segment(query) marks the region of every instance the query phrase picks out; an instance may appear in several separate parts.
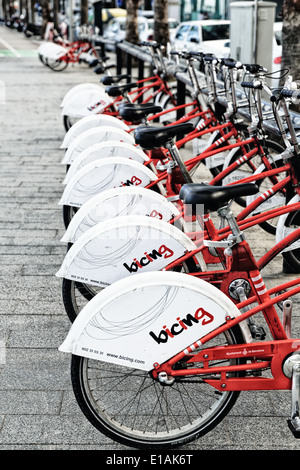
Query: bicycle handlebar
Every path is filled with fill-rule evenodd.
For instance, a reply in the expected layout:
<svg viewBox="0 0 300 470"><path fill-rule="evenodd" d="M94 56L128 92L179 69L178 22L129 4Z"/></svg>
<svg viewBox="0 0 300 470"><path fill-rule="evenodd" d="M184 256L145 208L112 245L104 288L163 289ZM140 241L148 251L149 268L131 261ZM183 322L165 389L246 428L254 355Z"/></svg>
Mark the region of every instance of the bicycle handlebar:
<svg viewBox="0 0 300 470"><path fill-rule="evenodd" d="M278 90L273 92L272 96L270 98L271 102L276 103L274 102L278 102L283 98L291 98L296 101L300 99L300 91L292 90L291 90L287 88L282 88L284 89Z"/></svg>
<svg viewBox="0 0 300 470"><path fill-rule="evenodd" d="M267 72L267 69L266 69L258 64L244 64L245 67L247 71L253 74L255 74L261 72Z"/></svg>

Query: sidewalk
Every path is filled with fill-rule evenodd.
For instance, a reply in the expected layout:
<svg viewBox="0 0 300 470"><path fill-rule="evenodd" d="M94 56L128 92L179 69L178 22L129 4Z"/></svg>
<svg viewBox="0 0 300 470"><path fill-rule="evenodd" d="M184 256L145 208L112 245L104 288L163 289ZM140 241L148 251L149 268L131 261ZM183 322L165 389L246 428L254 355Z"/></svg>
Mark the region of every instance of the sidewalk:
<svg viewBox="0 0 300 470"><path fill-rule="evenodd" d="M37 41L27 39L18 33L1 26L0 36L15 48L30 52L0 57L0 79L5 86L5 101L0 111L1 136L0 163L1 167L0 234L1 281L0 308L1 321L0 340L0 450L131 450L124 446L118 445L95 430L83 415L74 399L70 378L70 357L57 351L70 327L61 298L61 280L54 276L66 254L66 246L59 242L64 232L61 208L58 204L61 194L65 168L60 163L64 153L59 148L64 136L64 130L59 105L62 98L72 86L87 81L99 84L99 78L85 65L69 66L64 72L56 73L42 65L33 51L37 49ZM221 424L205 437L178 450L184 452L198 450L295 450L299 448L299 443L287 428L286 420L290 412L290 394L286 392L243 392L232 411ZM251 233L251 239L261 256L274 241L259 228ZM288 276L282 274L281 258L267 269L265 280L268 286ZM294 307L294 321L299 324L299 302Z"/></svg>

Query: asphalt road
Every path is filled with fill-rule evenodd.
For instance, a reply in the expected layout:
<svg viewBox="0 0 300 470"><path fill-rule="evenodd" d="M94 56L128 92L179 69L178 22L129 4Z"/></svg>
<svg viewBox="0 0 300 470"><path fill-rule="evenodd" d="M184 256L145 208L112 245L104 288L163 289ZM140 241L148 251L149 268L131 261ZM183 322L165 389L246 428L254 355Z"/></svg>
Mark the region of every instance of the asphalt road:
<svg viewBox="0 0 300 470"><path fill-rule="evenodd" d="M112 441L95 430L82 414L74 398L70 378L70 356L58 352L58 347L65 338L70 326L61 298L61 282L55 275L63 260L67 248L60 242L64 229L61 210L58 204L61 194L65 168L60 164L63 154L60 145L65 135L59 105L64 95L72 86L87 81L99 84L99 78L84 64L69 66L64 72L56 73L43 66L37 56L38 39L25 39L22 34L0 26L0 73L1 95L0 127L1 137L0 160L1 171L0 226L1 291L0 296L0 450L99 450L109 452L128 449L130 455L136 452ZM195 451L240 450L299 450L299 443L288 430L286 422L290 412L290 392L243 392L229 415L209 435L179 449L184 454L191 454ZM246 234L257 255L261 256L275 241L259 227ZM282 261L279 257L263 274L267 287L294 276L282 273ZM294 322L299 324L299 299L295 299Z"/></svg>

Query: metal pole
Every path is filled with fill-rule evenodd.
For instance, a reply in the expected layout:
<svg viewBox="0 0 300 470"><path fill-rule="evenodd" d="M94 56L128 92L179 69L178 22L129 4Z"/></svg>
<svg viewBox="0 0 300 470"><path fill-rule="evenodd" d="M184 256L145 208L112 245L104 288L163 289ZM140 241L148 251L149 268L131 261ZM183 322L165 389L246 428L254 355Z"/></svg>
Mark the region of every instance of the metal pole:
<svg viewBox="0 0 300 470"><path fill-rule="evenodd" d="M73 0L69 0L69 34L70 42L73 42L74 40L74 29L73 12Z"/></svg>
<svg viewBox="0 0 300 470"><path fill-rule="evenodd" d="M257 61L257 39L258 21L258 0L255 0L254 5L254 38L253 57L253 63L256 63Z"/></svg>

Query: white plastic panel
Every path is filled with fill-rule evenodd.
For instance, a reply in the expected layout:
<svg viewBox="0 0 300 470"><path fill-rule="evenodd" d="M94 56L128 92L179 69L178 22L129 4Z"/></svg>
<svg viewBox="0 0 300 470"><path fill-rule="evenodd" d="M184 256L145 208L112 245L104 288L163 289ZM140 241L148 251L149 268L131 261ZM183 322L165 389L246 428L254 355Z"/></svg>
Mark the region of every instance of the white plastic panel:
<svg viewBox="0 0 300 470"><path fill-rule="evenodd" d="M64 180L64 184L67 184L74 175L79 170L89 163L93 161L98 159L115 157L131 159L140 163L143 164L149 160L149 158L144 151L134 145L123 142L108 141L98 143L84 150L77 156L70 166Z"/></svg>
<svg viewBox="0 0 300 470"><path fill-rule="evenodd" d="M119 128L129 132L130 128L123 122L119 119L113 116L102 114L99 115L93 115L87 116L82 118L73 125L67 132L60 148L66 149L75 138L83 132L92 128L100 126L111 126Z"/></svg>
<svg viewBox="0 0 300 470"><path fill-rule="evenodd" d="M155 363L162 364L179 352L197 342L197 346L201 346L201 338L226 322L226 317L234 317L239 315L237 308L224 294L215 287L203 281L181 273L164 272L142 274L136 275L133 286L131 279L123 279L103 290L88 303L75 320L63 344L59 347L60 351L139 369L151 371Z"/></svg>
<svg viewBox="0 0 300 470"><path fill-rule="evenodd" d="M69 116L75 118L81 118L89 115L102 113L104 111L105 107L112 103L112 99L103 91L100 89L93 88L89 88L78 92L72 96L72 98L67 100L67 101L62 109L62 116Z"/></svg>
<svg viewBox="0 0 300 470"><path fill-rule="evenodd" d="M134 187L124 187L120 188L116 188L102 192L89 200L75 213L61 241L73 243L84 233L92 227L99 223L115 217L134 215L142 215L157 218L160 220L169 221L175 216L179 215L179 210L163 196L149 189Z"/></svg>
<svg viewBox="0 0 300 470"><path fill-rule="evenodd" d="M182 256L187 252L196 249L195 245L185 233L172 225L160 220L144 216L126 216L113 218L98 224L86 231L71 247L67 253L57 276L97 286L105 287L122 278L135 275L141 272L159 271Z"/></svg>
<svg viewBox="0 0 300 470"><path fill-rule="evenodd" d="M134 145L135 143L133 136L121 129L111 126L104 126L100 128L93 128L83 132L77 137L73 140L66 152L62 160L62 164L66 164L70 165L81 152L87 148L92 146L97 143L102 142L111 141L126 142Z"/></svg>
<svg viewBox="0 0 300 470"><path fill-rule="evenodd" d="M59 203L61 205L67 205L75 207L80 207L91 198L103 191L117 187L134 185L132 186L146 187L151 181L155 181L157 177L154 173L145 166L133 160L115 157L96 160L84 166L81 170L77 171L73 177L65 187L63 194Z"/></svg>
<svg viewBox="0 0 300 470"><path fill-rule="evenodd" d="M70 99L79 92L86 90L93 89L101 92L105 92L105 91L101 85L93 83L87 83L89 82L85 83L82 83L74 86L70 89L67 92L61 102L60 106L61 108L65 106L67 102Z"/></svg>

